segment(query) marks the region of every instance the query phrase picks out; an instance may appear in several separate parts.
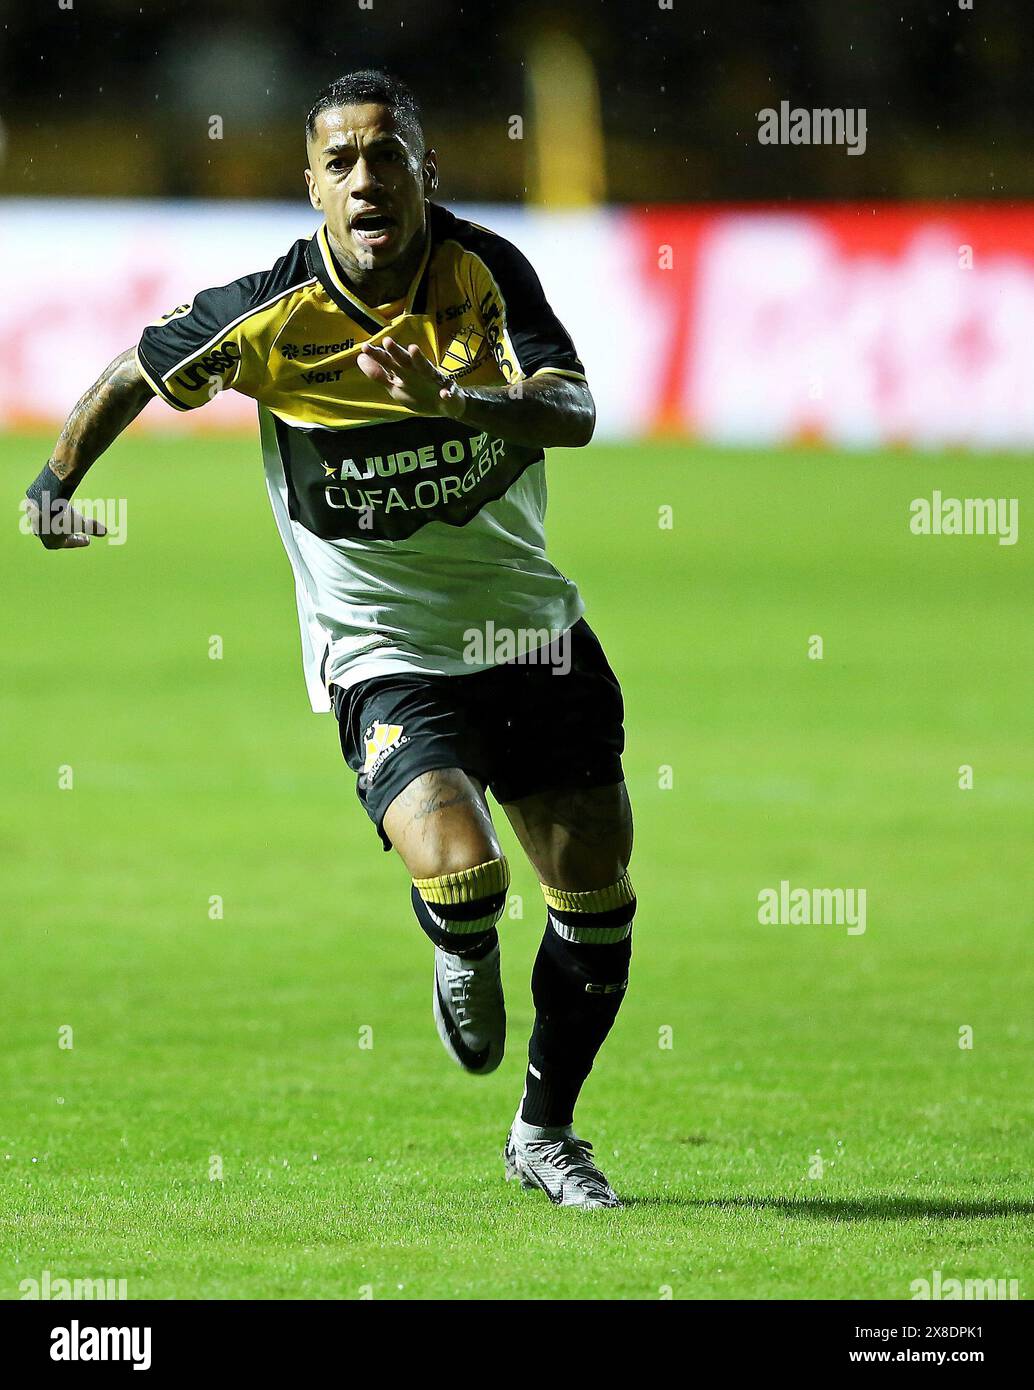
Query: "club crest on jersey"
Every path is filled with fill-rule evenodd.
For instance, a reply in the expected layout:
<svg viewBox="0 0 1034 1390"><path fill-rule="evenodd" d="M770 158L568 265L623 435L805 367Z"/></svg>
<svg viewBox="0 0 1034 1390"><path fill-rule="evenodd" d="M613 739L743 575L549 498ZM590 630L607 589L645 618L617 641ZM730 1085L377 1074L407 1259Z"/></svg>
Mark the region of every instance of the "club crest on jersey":
<svg viewBox="0 0 1034 1390"><path fill-rule="evenodd" d="M465 376L479 364L484 352L487 340L475 327L469 326L458 333L443 353L440 366L453 378Z"/></svg>
<svg viewBox="0 0 1034 1390"><path fill-rule="evenodd" d="M366 755L363 772L368 781L372 782L386 758L399 747L410 740L403 732L403 726L383 723L375 721L364 732L363 738Z"/></svg>

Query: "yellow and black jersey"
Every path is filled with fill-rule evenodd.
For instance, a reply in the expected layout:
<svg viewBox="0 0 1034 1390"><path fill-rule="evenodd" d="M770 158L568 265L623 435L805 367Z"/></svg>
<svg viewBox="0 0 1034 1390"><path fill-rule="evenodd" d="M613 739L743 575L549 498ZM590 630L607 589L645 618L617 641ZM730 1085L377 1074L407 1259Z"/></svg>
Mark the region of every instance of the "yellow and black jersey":
<svg viewBox="0 0 1034 1390"><path fill-rule="evenodd" d="M154 392L178 410L192 410L230 388L258 401L267 481L277 522L295 572L309 690L315 708L327 708L325 687L404 669L457 675L474 669L464 658L469 629L486 622L563 631L581 615L577 589L545 560L543 450L505 442L449 418L420 416L394 401L356 365L361 347L389 336L404 346L415 343L442 372L466 385L506 385L547 372L585 379L572 339L552 311L529 261L506 239L429 203L423 259L403 300L371 307L358 298L334 259L324 225L310 240L299 240L272 268L205 291L144 330L137 351L140 368Z"/></svg>

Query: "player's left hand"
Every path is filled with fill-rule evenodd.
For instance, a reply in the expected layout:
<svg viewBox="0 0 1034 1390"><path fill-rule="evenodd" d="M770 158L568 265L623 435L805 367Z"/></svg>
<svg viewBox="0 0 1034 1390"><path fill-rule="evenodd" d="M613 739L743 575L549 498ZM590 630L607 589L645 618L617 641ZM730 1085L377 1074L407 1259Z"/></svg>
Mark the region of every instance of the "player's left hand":
<svg viewBox="0 0 1034 1390"><path fill-rule="evenodd" d="M466 403L464 394L458 384L439 371L415 343L406 348L386 336L380 346L367 344L358 355L357 364L365 376L381 385L392 399L421 415L444 415L457 420L463 415Z"/></svg>

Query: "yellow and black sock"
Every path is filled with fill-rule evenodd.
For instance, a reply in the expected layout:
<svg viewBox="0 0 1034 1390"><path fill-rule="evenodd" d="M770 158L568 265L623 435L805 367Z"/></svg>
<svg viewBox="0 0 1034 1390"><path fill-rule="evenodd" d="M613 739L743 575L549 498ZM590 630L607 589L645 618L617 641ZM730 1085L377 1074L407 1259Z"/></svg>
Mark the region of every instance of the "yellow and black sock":
<svg viewBox="0 0 1034 1390"><path fill-rule="evenodd" d="M496 925L502 913L510 880L507 860L501 857L469 869L433 878L413 880L412 903L421 928L435 944L448 952L470 959L480 959L489 953L498 941Z"/></svg>
<svg viewBox="0 0 1034 1390"><path fill-rule="evenodd" d="M520 1115L527 1125L558 1128L572 1123L575 1101L618 1012L627 987L631 950L631 930L637 902L627 873L616 883L598 891L568 892L543 886L549 920L533 969L532 990L536 1013L529 1049L529 1064Z"/></svg>

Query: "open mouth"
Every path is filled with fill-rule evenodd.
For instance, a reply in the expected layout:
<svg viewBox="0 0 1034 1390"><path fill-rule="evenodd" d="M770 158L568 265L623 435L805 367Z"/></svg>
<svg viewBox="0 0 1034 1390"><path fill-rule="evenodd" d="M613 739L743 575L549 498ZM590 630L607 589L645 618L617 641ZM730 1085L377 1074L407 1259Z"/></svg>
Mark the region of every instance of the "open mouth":
<svg viewBox="0 0 1034 1390"><path fill-rule="evenodd" d="M387 245L397 226L395 219L385 212L373 210L356 215L351 221L350 228L357 243L365 248L374 249Z"/></svg>

